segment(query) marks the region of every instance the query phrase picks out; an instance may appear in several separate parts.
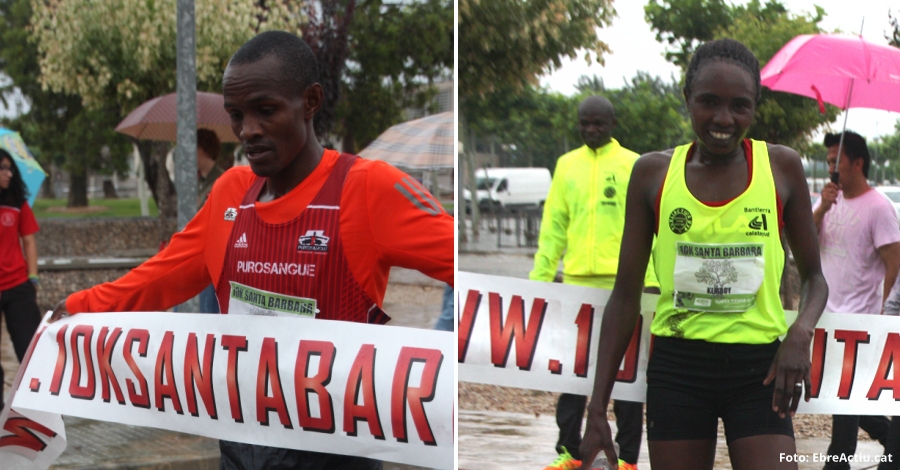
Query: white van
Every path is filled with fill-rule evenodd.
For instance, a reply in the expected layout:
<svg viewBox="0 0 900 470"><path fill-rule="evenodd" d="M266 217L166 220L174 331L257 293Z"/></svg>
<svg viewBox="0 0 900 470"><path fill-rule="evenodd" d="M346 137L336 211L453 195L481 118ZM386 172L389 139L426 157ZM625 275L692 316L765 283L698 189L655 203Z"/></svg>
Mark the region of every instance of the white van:
<svg viewBox="0 0 900 470"><path fill-rule="evenodd" d="M495 207L511 209L542 206L547 197L551 182L551 174L547 168L489 168L476 170L477 200L481 209ZM471 204L471 194L467 188L464 192L464 196L467 207Z"/></svg>

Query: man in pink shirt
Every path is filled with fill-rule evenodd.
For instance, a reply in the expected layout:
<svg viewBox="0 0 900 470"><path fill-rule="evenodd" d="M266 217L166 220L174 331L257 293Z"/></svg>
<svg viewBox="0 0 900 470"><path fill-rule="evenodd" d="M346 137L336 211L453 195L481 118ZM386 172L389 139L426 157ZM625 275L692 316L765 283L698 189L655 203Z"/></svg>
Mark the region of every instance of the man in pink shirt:
<svg viewBox="0 0 900 470"><path fill-rule="evenodd" d="M824 187L821 198L813 207L813 216L819 235L822 269L829 287L829 293L825 312L864 314L882 314L884 302L897 277L900 266L900 228L893 206L880 194L870 187L867 180L870 158L865 139L855 132L845 131L840 158L836 164L841 134L827 134L824 139L830 171L839 173L838 183L829 182ZM884 444L890 422L885 416L842 416L834 415L832 438L827 454L838 457L842 454L848 457L855 453L859 426ZM829 470L850 469L845 457L842 462L829 461L823 468Z"/></svg>

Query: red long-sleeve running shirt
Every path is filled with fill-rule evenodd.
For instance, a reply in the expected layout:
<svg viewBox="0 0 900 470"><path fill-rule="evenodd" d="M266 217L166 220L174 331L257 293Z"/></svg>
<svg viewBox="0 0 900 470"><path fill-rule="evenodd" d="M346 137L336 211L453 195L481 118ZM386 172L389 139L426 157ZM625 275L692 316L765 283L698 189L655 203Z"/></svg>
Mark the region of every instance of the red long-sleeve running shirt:
<svg viewBox="0 0 900 470"><path fill-rule="evenodd" d="M396 266L417 270L431 277L453 285L454 261L454 220L413 178L383 162L359 159L349 171L341 197L340 225L346 258L353 276L370 297L382 306L390 268ZM218 283L233 222L228 215L239 207L241 200L257 176L247 167L237 167L228 171L216 181L208 200L184 230L174 235L166 249L117 280L74 293L67 298L66 307L70 313L127 311L159 311L180 304L196 295L208 285ZM323 186L339 156L339 152L326 150L317 168L291 192L273 201L256 203L256 211L265 222L272 224L286 223L297 217Z"/></svg>

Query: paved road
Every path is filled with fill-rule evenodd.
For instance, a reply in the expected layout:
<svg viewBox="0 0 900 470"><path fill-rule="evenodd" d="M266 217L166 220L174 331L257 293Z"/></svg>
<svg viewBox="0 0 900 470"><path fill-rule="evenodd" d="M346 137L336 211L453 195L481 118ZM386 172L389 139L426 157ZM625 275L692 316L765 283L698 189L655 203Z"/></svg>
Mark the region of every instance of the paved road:
<svg viewBox="0 0 900 470"><path fill-rule="evenodd" d="M484 468L483 462L490 461L492 470L540 469L549 464L556 457L553 447L557 437L557 428L554 416L544 415L536 416L521 413L459 410L459 440L458 465L460 470L473 470ZM797 441L798 456L810 460L799 465L799 470L821 470L822 463L813 462L814 455L823 452L828 446L828 439L801 439ZM728 456L721 425L714 469L732 470ZM875 459L881 455L883 449L876 441L862 441L858 443L857 453L864 458ZM644 432L638 464L639 468L650 469L646 437ZM850 466L854 470L871 469L878 466L870 463L855 463ZM611 421L610 426L615 434L615 422Z"/></svg>

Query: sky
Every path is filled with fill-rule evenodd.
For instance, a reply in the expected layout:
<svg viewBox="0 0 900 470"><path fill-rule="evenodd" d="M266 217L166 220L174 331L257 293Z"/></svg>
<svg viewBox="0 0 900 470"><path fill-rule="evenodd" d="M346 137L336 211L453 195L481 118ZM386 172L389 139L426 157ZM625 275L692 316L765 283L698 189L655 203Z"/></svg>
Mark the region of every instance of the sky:
<svg viewBox="0 0 900 470"><path fill-rule="evenodd" d="M541 78L541 85L569 96L575 93L574 85L581 75L595 75L603 79L605 85L610 88L619 88L638 71L644 71L669 81L671 76L680 77L682 71L664 59L665 46L655 40L655 34L644 20L643 7L647 0L618 0L613 2L618 15L613 21L612 25L599 31L598 35L613 51L605 56L605 65L587 65L583 58L565 62L561 68ZM884 35L890 28L888 21L888 9L894 14L900 9L900 3L883 0L850 1L846 0L780 0L791 13L815 12L814 4L824 8L826 15L820 25L824 30L858 34L862 25L862 35L866 40L887 45ZM858 108L849 109L847 127L869 138L894 133L894 123L900 118L900 114L891 112ZM843 123L843 112L831 126L833 131L839 131ZM743 0L731 0L737 4L746 4Z"/></svg>

